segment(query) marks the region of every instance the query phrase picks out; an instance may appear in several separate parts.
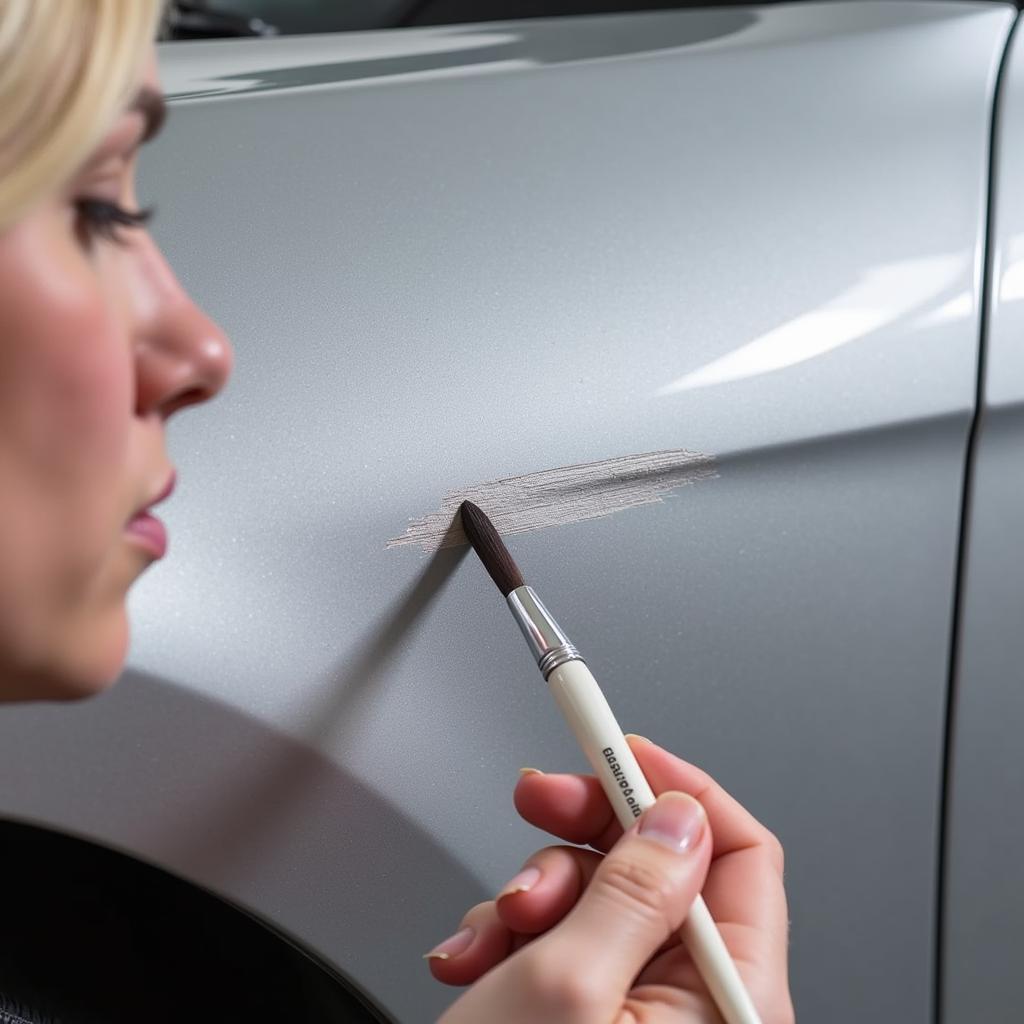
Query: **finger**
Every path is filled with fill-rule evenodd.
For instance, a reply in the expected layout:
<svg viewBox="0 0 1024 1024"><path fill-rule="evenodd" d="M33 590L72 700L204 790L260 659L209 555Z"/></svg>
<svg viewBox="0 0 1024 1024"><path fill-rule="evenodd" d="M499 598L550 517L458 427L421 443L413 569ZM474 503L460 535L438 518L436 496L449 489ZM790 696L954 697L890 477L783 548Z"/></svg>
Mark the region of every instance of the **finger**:
<svg viewBox="0 0 1024 1024"><path fill-rule="evenodd" d="M621 833L610 804L598 780L594 776L571 774L551 774L536 772L522 777L516 786L513 797L516 809L525 820L539 828L567 841L581 845L593 844L611 827Z"/></svg>
<svg viewBox="0 0 1024 1024"><path fill-rule="evenodd" d="M707 811L714 838L714 856L703 893L709 910L751 990L769 1006L787 998L788 911L783 882L784 857L782 847L774 835L706 773L639 736L630 739L645 774L657 793L663 785L677 785L698 798Z"/></svg>
<svg viewBox="0 0 1024 1024"><path fill-rule="evenodd" d="M497 912L501 921L515 933L531 935L547 931L561 921L574 905L602 859L598 853L574 847L553 846L539 851L528 859L520 872L503 887L496 899Z"/></svg>
<svg viewBox="0 0 1024 1024"><path fill-rule="evenodd" d="M603 859L596 851L560 846L547 848L533 855L524 865L522 870L501 888L495 901L499 917L513 931L512 950L520 948L535 936L551 929L571 910ZM679 936L673 935L666 940L663 950L679 945ZM532 867L540 871L540 877L528 873Z"/></svg>
<svg viewBox="0 0 1024 1024"><path fill-rule="evenodd" d="M706 810L714 839L714 856L719 857L728 853L756 846L765 847L776 866L778 873L782 874L782 851L780 845L771 832L707 773L643 737L631 736L629 742L649 783L656 794L669 790L685 792L699 800Z"/></svg>
<svg viewBox="0 0 1024 1024"><path fill-rule="evenodd" d="M783 884L783 851L775 836L706 773L642 737L630 737L630 745L655 793L674 788L697 797L707 810L714 841L714 858L704 890L705 899L733 957L745 967L744 973L752 987L764 988L765 979L772 984L787 977L788 912ZM537 774L523 779L516 793L516 805L528 821L554 834L607 850L618 829L599 783L593 776L562 776Z"/></svg>
<svg viewBox="0 0 1024 1024"><path fill-rule="evenodd" d="M732 956L737 962L752 992L765 996L765 1006L774 1004L778 994L773 990L787 978L788 910L782 879L765 847L756 846L727 854L714 860L702 894Z"/></svg>
<svg viewBox="0 0 1024 1024"><path fill-rule="evenodd" d="M466 985L472 983L508 955L512 947L512 934L499 918L494 901L487 901L470 908L453 935L436 946L426 955L431 972L437 980L450 985Z"/></svg>
<svg viewBox="0 0 1024 1024"><path fill-rule="evenodd" d="M621 1004L644 965L678 929L704 883L710 860L712 840L705 813L698 801L680 792L662 795L600 863L578 902L561 923L529 946L525 952L537 969L547 972L547 988L559 997L558 977L576 1002L583 999L596 1013ZM587 1007L572 1006L577 1012Z"/></svg>
<svg viewBox="0 0 1024 1024"><path fill-rule="evenodd" d="M514 799L518 811L528 822L560 838L607 851L622 833L601 786L594 776L537 773L522 776L515 788ZM781 876L781 849L770 832L706 773L642 737L629 736L629 744L655 794L670 791L685 792L701 801L706 810L714 839L714 856L755 845L766 845L771 849Z"/></svg>

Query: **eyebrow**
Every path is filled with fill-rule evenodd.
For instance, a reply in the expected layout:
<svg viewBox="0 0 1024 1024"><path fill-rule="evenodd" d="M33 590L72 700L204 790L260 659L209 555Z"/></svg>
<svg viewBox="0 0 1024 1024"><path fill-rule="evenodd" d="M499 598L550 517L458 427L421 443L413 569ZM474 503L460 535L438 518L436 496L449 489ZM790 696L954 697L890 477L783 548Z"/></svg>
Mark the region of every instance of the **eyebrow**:
<svg viewBox="0 0 1024 1024"><path fill-rule="evenodd" d="M145 130L141 142L149 141L160 131L167 117L167 105L161 93L155 89L145 86L138 92L129 107L129 111L141 113L145 121Z"/></svg>

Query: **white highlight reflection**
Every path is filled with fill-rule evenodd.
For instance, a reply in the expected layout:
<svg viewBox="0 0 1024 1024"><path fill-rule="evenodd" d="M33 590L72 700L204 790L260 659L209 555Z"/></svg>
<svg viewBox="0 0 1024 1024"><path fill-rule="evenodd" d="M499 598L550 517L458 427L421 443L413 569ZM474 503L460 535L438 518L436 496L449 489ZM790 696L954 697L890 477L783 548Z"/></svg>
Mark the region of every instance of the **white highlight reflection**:
<svg viewBox="0 0 1024 1024"><path fill-rule="evenodd" d="M1005 268L1000 279L999 294L1000 301L1007 302L1019 301L1024 298L1024 235L1016 235L1009 242Z"/></svg>
<svg viewBox="0 0 1024 1024"><path fill-rule="evenodd" d="M965 290L947 301L937 308L921 316L915 323L914 327L928 327L940 325L971 316L975 312L972 291Z"/></svg>
<svg viewBox="0 0 1024 1024"><path fill-rule="evenodd" d="M862 337L903 316L938 296L954 284L970 261L967 255L940 254L933 256L881 265L864 273L860 281L819 307L802 314L733 351L711 361L659 389L655 395L664 396L687 390L731 382L782 369L810 359ZM951 303L958 303L961 297L957 296ZM953 315L960 314L958 304Z"/></svg>

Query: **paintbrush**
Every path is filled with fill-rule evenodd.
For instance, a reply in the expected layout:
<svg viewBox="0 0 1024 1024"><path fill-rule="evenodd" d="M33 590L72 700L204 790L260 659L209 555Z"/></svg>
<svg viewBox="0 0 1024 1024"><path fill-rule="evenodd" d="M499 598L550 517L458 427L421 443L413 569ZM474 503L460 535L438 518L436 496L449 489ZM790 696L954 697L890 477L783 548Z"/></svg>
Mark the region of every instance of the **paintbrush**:
<svg viewBox="0 0 1024 1024"><path fill-rule="evenodd" d="M600 782L624 830L656 800L600 688L575 647L528 585L487 515L471 501L464 501L460 507L461 521L468 540L506 600L554 696ZM679 933L727 1024L761 1024L756 1010L702 897L698 895Z"/></svg>

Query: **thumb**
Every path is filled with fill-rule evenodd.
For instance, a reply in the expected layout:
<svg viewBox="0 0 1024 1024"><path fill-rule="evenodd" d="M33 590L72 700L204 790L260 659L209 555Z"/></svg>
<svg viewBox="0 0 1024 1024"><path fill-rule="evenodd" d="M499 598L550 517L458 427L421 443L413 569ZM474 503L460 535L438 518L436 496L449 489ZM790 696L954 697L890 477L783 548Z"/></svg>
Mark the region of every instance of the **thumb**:
<svg viewBox="0 0 1024 1024"><path fill-rule="evenodd" d="M695 798L680 792L664 792L604 858L574 909L535 946L543 946L556 963L570 965L587 975L576 980L586 995L604 1009L611 1000L622 1000L647 962L668 938L679 929L705 881L711 857L712 841L705 811Z"/></svg>

